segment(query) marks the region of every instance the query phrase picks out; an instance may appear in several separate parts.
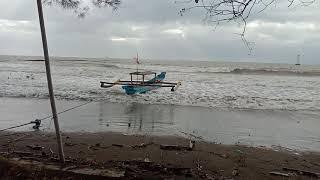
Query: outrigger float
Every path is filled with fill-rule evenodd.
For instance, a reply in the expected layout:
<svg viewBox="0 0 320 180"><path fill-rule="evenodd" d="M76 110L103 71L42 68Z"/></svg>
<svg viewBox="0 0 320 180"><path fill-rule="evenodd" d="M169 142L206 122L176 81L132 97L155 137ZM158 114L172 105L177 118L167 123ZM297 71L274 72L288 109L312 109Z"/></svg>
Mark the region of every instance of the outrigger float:
<svg viewBox="0 0 320 180"><path fill-rule="evenodd" d="M108 82L100 81L101 87L102 88L108 88L112 87L116 85L122 85L122 89L124 89L126 93L126 94L131 95L137 93L141 93L139 94L145 93L149 91L163 87L170 87L172 91L176 91L181 84L181 82L174 83L172 82L164 82L165 76L166 76L166 72L161 72L161 73L157 75L157 73L149 71L145 71L141 72L142 71L138 71L130 73L131 80L129 81L124 81L120 80L120 79L114 82ZM149 80L145 81L145 77L150 75L154 75L154 78L153 78ZM137 80L133 80L133 75L137 75ZM139 81L138 78L140 76L142 76L142 80Z"/></svg>

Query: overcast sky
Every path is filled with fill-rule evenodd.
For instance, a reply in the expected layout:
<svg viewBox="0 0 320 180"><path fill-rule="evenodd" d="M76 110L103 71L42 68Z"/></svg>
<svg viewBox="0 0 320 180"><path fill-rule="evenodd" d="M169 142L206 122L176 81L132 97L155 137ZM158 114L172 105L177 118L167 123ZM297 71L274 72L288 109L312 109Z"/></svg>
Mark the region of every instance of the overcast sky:
<svg viewBox="0 0 320 180"><path fill-rule="evenodd" d="M91 9L85 19L79 19L72 11L62 10L58 7L45 7L44 9L50 55L59 56L104 57L133 57L137 51L143 58L154 59L181 59L204 60L235 61L277 62L286 63L295 63L297 54L304 54L301 58L302 63L320 64L320 8L319 1L308 7L295 6L288 8L288 1L279 2L262 13L252 15L248 21L246 36L248 40L255 43L251 55L237 34L241 31L241 26L235 23L220 25L215 31L213 26L209 26L202 22L205 13L200 11L188 12L184 17L179 15L179 10L188 5L174 3L174 0L122 0L122 5L115 13L111 8L97 9ZM0 0L0 54L19 55L42 55L42 48L35 0Z"/></svg>

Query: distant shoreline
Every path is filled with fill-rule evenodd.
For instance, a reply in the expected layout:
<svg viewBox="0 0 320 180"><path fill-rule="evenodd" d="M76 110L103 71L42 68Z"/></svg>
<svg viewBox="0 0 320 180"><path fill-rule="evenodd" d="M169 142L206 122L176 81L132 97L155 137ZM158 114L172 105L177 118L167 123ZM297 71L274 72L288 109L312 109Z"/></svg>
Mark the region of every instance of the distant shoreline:
<svg viewBox="0 0 320 180"><path fill-rule="evenodd" d="M236 68L228 72L215 72L213 73L222 74L229 74L248 75L266 75L285 76L320 76L320 72L300 71L296 70L292 71L284 70L277 70L259 69L254 69Z"/></svg>
<svg viewBox="0 0 320 180"><path fill-rule="evenodd" d="M280 60L277 62L276 60L267 62L269 61L255 60L257 61L241 60L237 61L233 59L234 60L223 60L219 58L213 58L207 59L201 58L197 59L197 58L192 59L180 58L159 58L141 57L142 62L143 61L150 62L162 62L160 61L167 62L182 62L198 63L196 62L203 63L230 63L251 64L251 63L258 64L263 64L267 65L271 64L290 65L295 66L295 62L291 63ZM96 59L115 60L122 60L131 61L133 57L110 57L106 56L96 57L73 56L59 56L51 55L50 58L53 59L57 58L59 59L63 58L70 59ZM41 55L34 55L30 56L24 55L0 55L0 59L1 61L1 57L23 57L28 58L32 57L37 58L44 57ZM307 63L305 64L301 64L301 66L305 66L320 65L320 64L313 64Z"/></svg>

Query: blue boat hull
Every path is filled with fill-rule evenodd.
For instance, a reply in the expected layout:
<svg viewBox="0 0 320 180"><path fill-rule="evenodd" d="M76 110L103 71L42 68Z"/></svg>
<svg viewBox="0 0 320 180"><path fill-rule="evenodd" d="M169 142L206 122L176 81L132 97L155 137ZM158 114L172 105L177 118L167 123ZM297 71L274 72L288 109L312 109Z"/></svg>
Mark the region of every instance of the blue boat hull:
<svg viewBox="0 0 320 180"><path fill-rule="evenodd" d="M162 86L138 86L130 85L126 85L121 87L125 90L126 94L130 95L138 93L142 94L152 90L160 88ZM154 78L146 82L147 83L162 82L165 78L166 72L162 72Z"/></svg>

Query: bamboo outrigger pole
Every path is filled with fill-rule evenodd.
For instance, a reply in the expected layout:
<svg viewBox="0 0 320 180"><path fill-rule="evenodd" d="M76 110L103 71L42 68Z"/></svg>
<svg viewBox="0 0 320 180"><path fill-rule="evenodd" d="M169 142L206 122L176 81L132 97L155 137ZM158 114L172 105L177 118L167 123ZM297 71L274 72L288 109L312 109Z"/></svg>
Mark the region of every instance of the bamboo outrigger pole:
<svg viewBox="0 0 320 180"><path fill-rule="evenodd" d="M54 122L56 134L57 142L58 144L59 156L61 163L65 164L65 161L63 149L62 142L59 125L56 107L55 104L52 81L50 68L49 55L48 51L47 40L46 36L45 27L43 15L42 5L42 1L41 0L37 0L38 13L39 17L39 21L40 25L41 33L43 48L45 63L47 79L49 94L51 107L52 111L52 115Z"/></svg>

